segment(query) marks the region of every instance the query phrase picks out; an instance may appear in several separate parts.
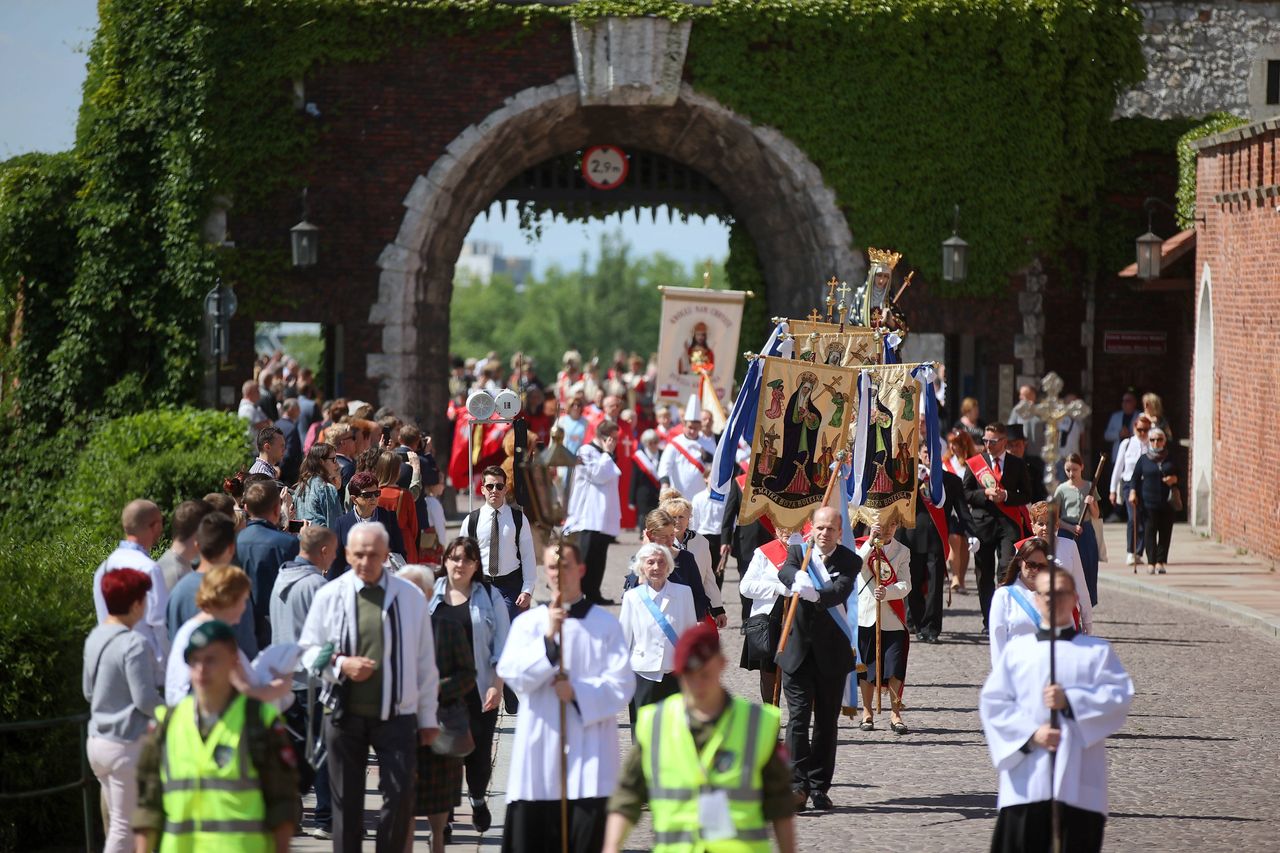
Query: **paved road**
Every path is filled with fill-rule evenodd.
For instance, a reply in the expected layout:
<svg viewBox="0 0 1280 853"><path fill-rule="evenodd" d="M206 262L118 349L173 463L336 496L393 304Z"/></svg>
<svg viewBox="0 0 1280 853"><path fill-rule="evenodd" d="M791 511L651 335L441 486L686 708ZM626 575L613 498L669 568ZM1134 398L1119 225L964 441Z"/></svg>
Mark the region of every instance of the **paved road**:
<svg viewBox="0 0 1280 853"><path fill-rule="evenodd" d="M1128 724L1109 742L1112 817L1108 824L1106 849L1113 851L1231 850L1235 852L1277 850L1275 808L1280 799L1280 739L1270 732L1280 681L1280 643L1202 612L1105 589L1094 619L1097 632L1113 641L1136 683L1137 695ZM986 849L995 817L994 781L976 711L977 692L990 667L985 638L981 636L976 596L957 596L946 616L943 644L912 647L904 716L913 733L900 738L887 731L863 733L843 722L831 813L799 816L800 850L846 849L872 844L881 851L973 851ZM454 838L456 849L494 850L501 833L501 793L509 749L510 721L504 720L496 758L494 828L481 839L470 831L464 805ZM613 547L606 593L616 597L627 557L634 551L634 538ZM729 688L742 695L755 695L754 675L731 667ZM630 839L633 850L650 848L647 816ZM736 663L741 642L735 629L724 633L727 655ZM297 838L299 850L326 850L328 844ZM737 598L734 582L725 584L726 599ZM420 822L419 843L426 849L426 826ZM737 611L731 607L731 628L737 625Z"/></svg>

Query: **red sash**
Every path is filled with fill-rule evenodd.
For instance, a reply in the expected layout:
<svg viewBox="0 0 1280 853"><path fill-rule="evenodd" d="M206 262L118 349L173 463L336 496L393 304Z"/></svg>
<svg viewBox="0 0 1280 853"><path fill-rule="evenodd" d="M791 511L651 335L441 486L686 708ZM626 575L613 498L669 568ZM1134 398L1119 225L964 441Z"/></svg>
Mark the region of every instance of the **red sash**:
<svg viewBox="0 0 1280 853"><path fill-rule="evenodd" d="M682 444L673 437L668 444L673 447L702 474L706 473L705 465L698 459L693 456L686 450Z"/></svg>
<svg viewBox="0 0 1280 853"><path fill-rule="evenodd" d="M647 458L640 450L636 450L632 455L632 461L641 471L658 491L662 491L659 479L656 474L650 466Z"/></svg>
<svg viewBox="0 0 1280 853"><path fill-rule="evenodd" d="M886 599L884 603L888 605L906 629L907 617L905 605L905 599L898 599L890 600ZM883 564L890 567L890 578L882 582L887 585L898 582L896 571L888 557L884 554ZM867 571L872 573L873 584L877 577L876 572L879 568L879 563L873 568L871 564L871 552L863 564ZM860 537L854 542L860 549L869 537Z"/></svg>
<svg viewBox="0 0 1280 853"><path fill-rule="evenodd" d="M760 547L759 551L766 557L776 570L780 570L787 560L788 550L787 544L776 539Z"/></svg>
<svg viewBox="0 0 1280 853"><path fill-rule="evenodd" d="M983 477L984 473L990 477L997 487L1002 487L1001 479L989 466L984 457L980 454L968 459L967 463L977 482L985 488L987 487ZM1025 507L1021 506L1009 506L999 502L991 501L995 506L1018 526L1020 534L1029 528L1029 517Z"/></svg>
<svg viewBox="0 0 1280 853"><path fill-rule="evenodd" d="M921 491L921 497L924 502L927 511L942 542L944 555L944 560L949 560L951 550L949 540L949 527L944 509L933 504L927 494L927 483L923 481L920 485Z"/></svg>

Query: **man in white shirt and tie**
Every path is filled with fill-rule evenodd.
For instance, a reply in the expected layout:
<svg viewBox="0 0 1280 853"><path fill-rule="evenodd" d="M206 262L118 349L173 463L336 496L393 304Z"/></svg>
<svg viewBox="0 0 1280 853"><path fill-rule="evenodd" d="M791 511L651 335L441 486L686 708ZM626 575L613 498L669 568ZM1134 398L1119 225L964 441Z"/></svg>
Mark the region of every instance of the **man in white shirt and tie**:
<svg viewBox="0 0 1280 853"><path fill-rule="evenodd" d="M499 466L488 466L482 473L485 504L467 516L461 526L460 535L473 538L478 542L481 554L481 569L506 600L511 620L529 608L537 575L536 553L530 524L520 508L506 504L508 484L505 471Z"/></svg>
<svg viewBox="0 0 1280 853"><path fill-rule="evenodd" d="M686 499L690 499L705 488L705 478L706 464L702 461L703 448L699 440L701 429L696 397L691 397L689 406L685 414L682 434L669 437L668 443L661 456L658 473L661 483L677 489Z"/></svg>

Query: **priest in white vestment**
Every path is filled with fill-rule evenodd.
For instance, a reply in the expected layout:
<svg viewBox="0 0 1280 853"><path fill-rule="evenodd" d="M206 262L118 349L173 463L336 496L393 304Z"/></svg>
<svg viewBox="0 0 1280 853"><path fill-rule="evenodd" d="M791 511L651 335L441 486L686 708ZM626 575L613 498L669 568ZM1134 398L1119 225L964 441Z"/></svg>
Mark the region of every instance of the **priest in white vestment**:
<svg viewBox="0 0 1280 853"><path fill-rule="evenodd" d="M507 790L507 806L502 847L504 853L561 850L560 809L560 705L565 700L568 747L569 851L595 853L603 846L607 799L614 790L620 767L617 715L627 707L636 686L629 651L619 620L606 610L587 601L580 587L585 570L578 549L570 542L547 548L545 565L552 590L562 583L563 606L541 605L515 618L496 671L520 698ZM563 646L556 641L556 626L563 623ZM562 662L565 678L558 678Z"/></svg>
<svg viewBox="0 0 1280 853"><path fill-rule="evenodd" d="M1056 642L1051 642L1048 628L1011 638L982 689L979 710L993 763L999 773L998 816L991 851L1047 851L1051 849L1051 797L1060 801L1063 851L1100 851L1108 808L1105 739L1123 726L1134 693L1133 683L1106 640L1075 632L1071 619L1076 597L1075 582L1069 572L1041 570L1036 577L1036 605L1044 624L1048 624L1050 583L1054 578L1054 625L1058 626ZM1056 683L1049 684L1050 648L1056 659ZM1050 708L1058 709L1057 727L1050 726ZM1051 752L1057 757L1051 789Z"/></svg>

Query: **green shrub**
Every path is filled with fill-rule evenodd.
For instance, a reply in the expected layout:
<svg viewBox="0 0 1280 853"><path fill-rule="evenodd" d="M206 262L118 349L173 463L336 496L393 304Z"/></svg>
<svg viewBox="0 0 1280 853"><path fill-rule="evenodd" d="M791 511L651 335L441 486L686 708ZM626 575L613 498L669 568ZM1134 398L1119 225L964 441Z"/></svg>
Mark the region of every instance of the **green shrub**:
<svg viewBox="0 0 1280 853"><path fill-rule="evenodd" d="M1248 120L1229 113L1214 113L1204 117L1202 124L1186 132L1177 142L1177 152L1179 175L1179 181L1177 193L1177 215L1180 228L1193 228L1196 218L1196 207L1198 151L1192 147L1192 143L1203 138L1248 124Z"/></svg>
<svg viewBox="0 0 1280 853"><path fill-rule="evenodd" d="M155 502L168 515L179 502L221 489L222 479L247 465L250 456L243 422L233 414L194 409L160 409L114 419L103 423L91 436L60 493L67 521L88 535L118 539L120 511L129 500L142 496Z"/></svg>
<svg viewBox="0 0 1280 853"><path fill-rule="evenodd" d="M95 623L91 590L93 569L113 549L113 539L92 536L75 529L56 536L32 536L11 526L10 532L0 533L0 587L4 592L5 604L0 610L0 721L42 720L76 714L87 710L80 688L84 639ZM7 792L29 791L69 783L81 773L79 735L75 726L67 725L0 735L0 790ZM31 850L82 841L80 794L78 790L48 797L0 804L0 850Z"/></svg>

